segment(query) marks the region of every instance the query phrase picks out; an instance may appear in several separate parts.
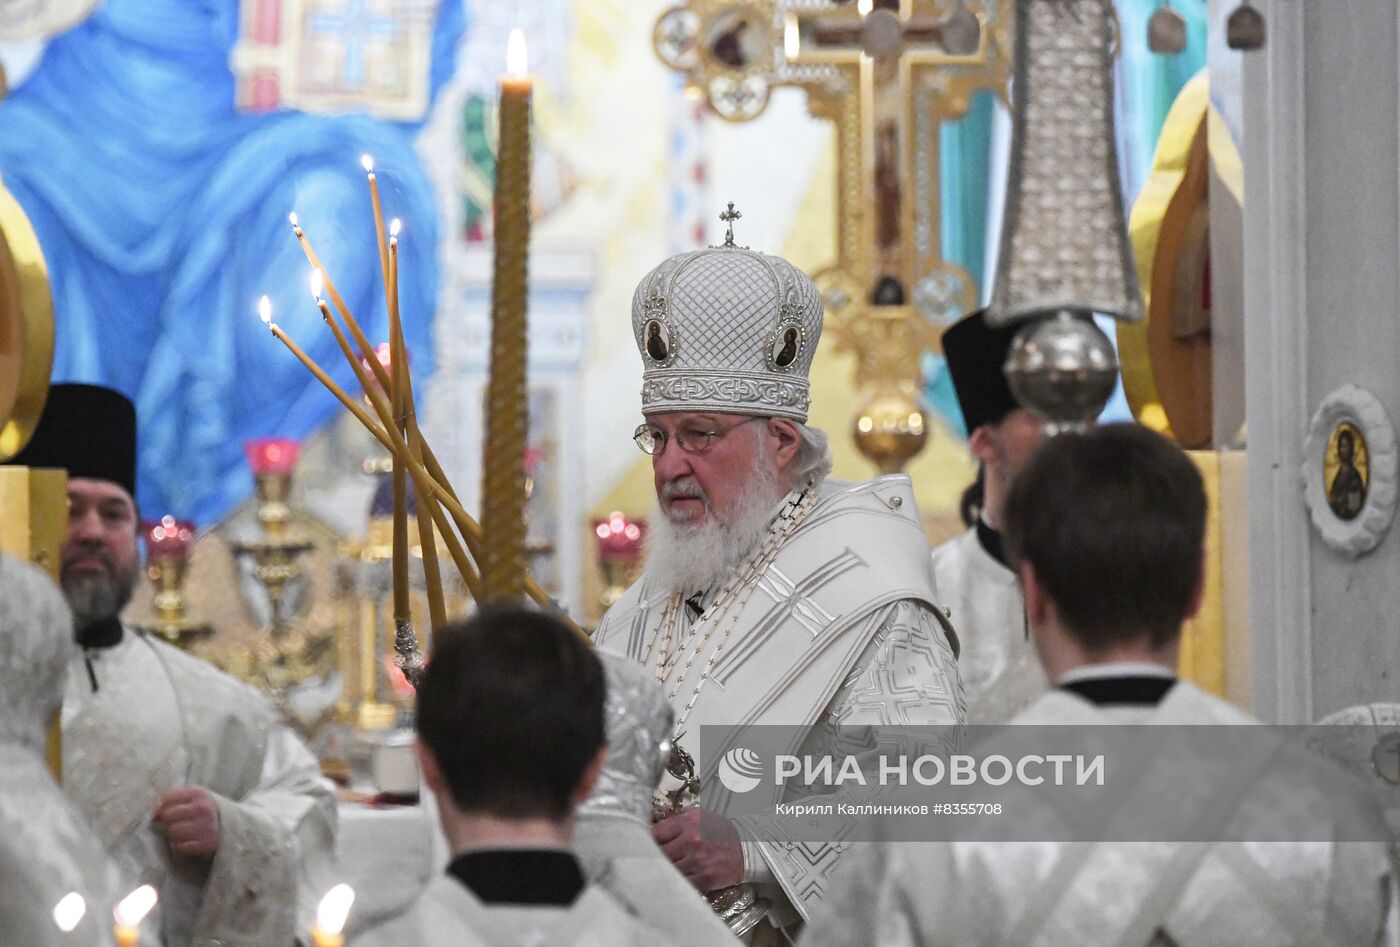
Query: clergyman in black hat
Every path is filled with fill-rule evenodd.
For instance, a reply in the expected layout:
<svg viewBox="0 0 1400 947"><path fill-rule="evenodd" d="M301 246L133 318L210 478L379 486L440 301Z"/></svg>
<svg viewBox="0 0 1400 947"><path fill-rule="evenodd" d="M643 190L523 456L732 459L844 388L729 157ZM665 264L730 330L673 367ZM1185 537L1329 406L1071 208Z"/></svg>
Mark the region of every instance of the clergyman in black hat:
<svg viewBox="0 0 1400 947"><path fill-rule="evenodd" d="M963 646L958 665L964 684L970 724L1002 724L1045 689L1045 678L1026 635L1024 606L1015 573L1007 566L1001 535L1005 502L1013 479L1044 439L1044 424L1036 415L1016 403L1002 369L1018 326L988 327L983 309L967 315L944 332L941 343L968 433L969 450L980 466L977 480L964 496L963 515L970 529L933 550L937 587L949 609Z"/></svg>
<svg viewBox="0 0 1400 947"><path fill-rule="evenodd" d="M30 443L9 463L67 470L71 521L61 551L61 587L72 611L81 651L69 673L62 711L63 789L105 845L128 891L145 882L158 886L155 924L166 944L213 943L290 944L305 927L315 900L329 886L336 825L333 788L321 775L317 760L284 724L265 696L202 661L121 622L120 613L129 601L139 572L136 413L128 398L110 389L82 383L54 385Z"/></svg>

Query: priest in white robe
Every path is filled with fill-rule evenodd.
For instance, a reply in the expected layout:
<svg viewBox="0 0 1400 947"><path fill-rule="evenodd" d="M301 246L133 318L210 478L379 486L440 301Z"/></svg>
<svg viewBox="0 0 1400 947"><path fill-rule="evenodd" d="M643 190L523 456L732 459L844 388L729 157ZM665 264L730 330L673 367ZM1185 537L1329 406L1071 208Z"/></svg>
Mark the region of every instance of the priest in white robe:
<svg viewBox="0 0 1400 947"><path fill-rule="evenodd" d="M74 947L112 944L112 907L119 893L115 873L93 832L56 786L45 761L46 733L59 708L65 678L74 651L71 616L53 582L34 566L0 554L0 944L30 947Z"/></svg>
<svg viewBox="0 0 1400 947"><path fill-rule="evenodd" d="M968 723L974 725L1003 723L1045 691L1046 681L1029 639L1022 598L1016 575L1006 561L1002 531L1005 499L1015 476L1044 438L1044 422L1014 400L1002 369L1018 326L990 328L981 309L965 316L942 334L942 348L968 432L969 450L979 464L979 476L963 506L971 528L934 549L933 560L937 586L958 632L961 646L959 666L967 702Z"/></svg>
<svg viewBox="0 0 1400 947"><path fill-rule="evenodd" d="M658 847L650 832L654 800L670 751L674 713L651 673L634 661L599 649L598 656L605 670L607 688L605 714L608 755L593 791L578 810L573 845L587 879L633 907L643 922L666 933L668 944L679 947L735 947L736 937Z"/></svg>
<svg viewBox="0 0 1400 947"><path fill-rule="evenodd" d="M702 785L713 779L720 754L699 758L698 729L708 725L786 725L804 729L808 748L833 741L837 727L891 723L961 725L965 706L956 667L957 639L940 606L926 542L908 478L899 474L856 484L833 481L826 434L806 424L810 399L808 375L822 329L822 298L811 280L788 262L734 244L732 205L724 245L668 258L643 278L634 296L631 322L644 369L637 445L651 456L659 505L645 572L604 617L594 640L651 668L676 711L676 733L696 759ZM780 928L792 932L823 895L845 843L808 844L692 806L654 826L654 838L696 888L708 892L742 883L753 885L773 909L752 937L772 940Z"/></svg>
<svg viewBox="0 0 1400 947"><path fill-rule="evenodd" d="M592 648L558 620L530 609L499 606L486 608L465 624L435 634L432 656L417 690L417 750L424 781L434 796L453 860L406 912L351 939L352 947L512 947L538 944L601 947L638 947L679 942L641 922L636 910L587 880L571 846L577 806L592 793L607 756L604 716L605 673Z"/></svg>
<svg viewBox="0 0 1400 947"><path fill-rule="evenodd" d="M135 501L136 421L131 401L113 390L87 385L55 385L31 443L11 462L69 471L70 525L62 551L61 586L74 616L81 653L73 659L62 710L64 792L92 825L129 889L148 882L159 890L154 923L166 947L286 944L305 929L317 899L332 882L336 820L333 786L322 777L316 759L285 725L264 696L200 660L123 625L118 615L130 598L139 570Z"/></svg>
<svg viewBox="0 0 1400 947"><path fill-rule="evenodd" d="M1059 434L1030 461L1012 489L1007 508L1008 546L1024 586L1033 642L1055 687L1011 720L1014 725L1043 725L1030 732L1008 726L972 750L978 756L1046 748L1043 726L1082 727L1084 739L1130 740L1141 754L1137 763L1109 767L1126 775L1125 792L1085 788L1062 806L1015 782L1009 788L1005 840L961 840L933 843L888 842L866 846L844 866L844 882L808 929L803 945L1122 945L1375 945L1395 935L1386 925L1395 890L1384 825L1374 801L1359 785L1322 759L1283 746L1246 713L1174 677L1182 623L1197 610L1201 598L1206 500L1200 475L1183 452L1144 427L1116 423L1085 434ZM1022 841L1029 829L1073 836L1077 826L1124 827L1101 841ZM1161 726L1159 738L1105 724ZM1269 832L1293 832L1300 817L1309 820L1307 834L1274 839ZM1237 746L1238 754L1206 753L1207 747ZM1206 731L1217 744L1194 743Z"/></svg>

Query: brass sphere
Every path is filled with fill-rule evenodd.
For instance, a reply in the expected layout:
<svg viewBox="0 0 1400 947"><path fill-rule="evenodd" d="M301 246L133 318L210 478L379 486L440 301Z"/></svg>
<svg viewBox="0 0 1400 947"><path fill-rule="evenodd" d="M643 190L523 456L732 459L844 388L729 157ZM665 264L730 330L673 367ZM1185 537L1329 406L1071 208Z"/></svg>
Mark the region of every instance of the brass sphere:
<svg viewBox="0 0 1400 947"><path fill-rule="evenodd" d="M883 473L898 473L924 446L928 438L927 412L919 398L906 390L898 388L885 388L877 391L859 410L853 426L853 435L859 450Z"/></svg>

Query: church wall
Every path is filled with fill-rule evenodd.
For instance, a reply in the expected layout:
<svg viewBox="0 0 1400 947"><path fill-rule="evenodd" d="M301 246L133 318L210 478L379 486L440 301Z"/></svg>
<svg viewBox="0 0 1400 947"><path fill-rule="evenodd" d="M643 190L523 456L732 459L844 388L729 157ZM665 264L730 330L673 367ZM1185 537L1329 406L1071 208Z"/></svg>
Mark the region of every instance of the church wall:
<svg viewBox="0 0 1400 947"><path fill-rule="evenodd" d="M1400 285L1396 254L1400 208L1397 191L1397 12L1394 0L1348 0L1345 16L1323 4L1304 4L1306 38L1306 140L1308 247L1307 389L1312 403L1349 381L1373 392L1393 417L1400 417L1400 319L1396 319ZM1400 652L1396 615L1400 613L1400 537L1392 536L1373 553L1354 562L1330 550L1313 534L1310 539L1313 558L1314 715L1321 716L1354 703L1395 699Z"/></svg>
<svg viewBox="0 0 1400 947"><path fill-rule="evenodd" d="M1397 20L1394 0L1349 0L1344 12L1333 5L1274 0L1259 6L1270 27L1266 48L1245 58L1245 287L1250 493L1250 535L1254 710L1264 718L1302 722L1363 701L1396 700L1395 678L1399 671L1400 541L1392 532L1371 552L1353 560L1322 541L1306 510L1299 471L1317 459L1303 449L1311 418L1326 395L1349 383L1374 393L1392 419L1400 415L1400 320L1397 315L1400 275L1396 250L1400 229Z"/></svg>

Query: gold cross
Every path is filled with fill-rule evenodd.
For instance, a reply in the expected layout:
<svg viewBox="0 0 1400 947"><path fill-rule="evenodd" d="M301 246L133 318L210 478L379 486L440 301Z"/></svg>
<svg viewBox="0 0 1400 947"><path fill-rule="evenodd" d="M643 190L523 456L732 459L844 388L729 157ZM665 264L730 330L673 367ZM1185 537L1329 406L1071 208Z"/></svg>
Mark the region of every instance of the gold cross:
<svg viewBox="0 0 1400 947"><path fill-rule="evenodd" d="M824 3L819 0L686 0L661 14L653 37L661 59L686 74L689 84L704 93L713 111L731 121L747 121L762 113L772 88L787 86L806 90L811 113L835 123L837 154L837 259L813 275L826 301L826 325L839 347L856 353L858 383L882 385L919 385L923 351L937 351L942 328L974 306L978 290L966 270L942 258L939 143L942 122L963 117L976 91L989 88L1005 99L1011 64L1011 0L864 0Z"/></svg>

